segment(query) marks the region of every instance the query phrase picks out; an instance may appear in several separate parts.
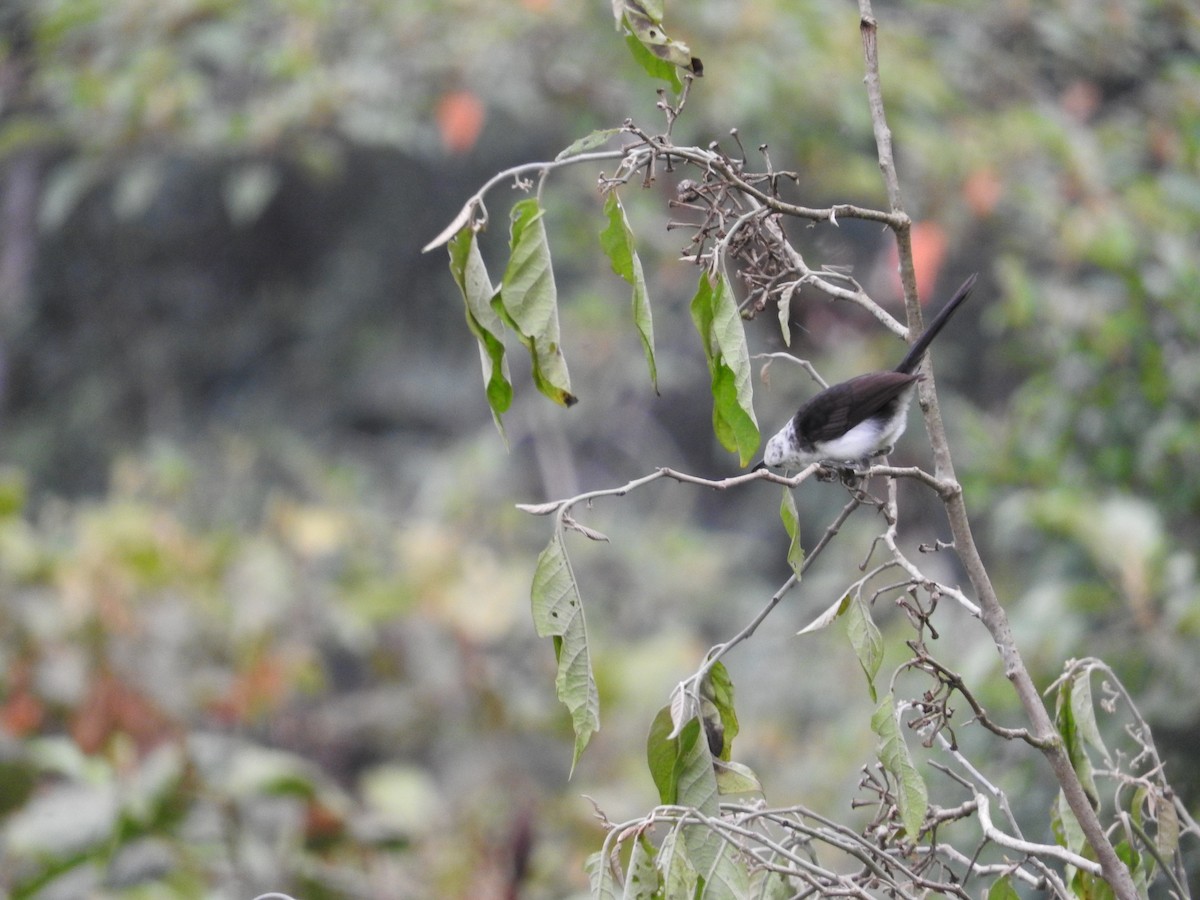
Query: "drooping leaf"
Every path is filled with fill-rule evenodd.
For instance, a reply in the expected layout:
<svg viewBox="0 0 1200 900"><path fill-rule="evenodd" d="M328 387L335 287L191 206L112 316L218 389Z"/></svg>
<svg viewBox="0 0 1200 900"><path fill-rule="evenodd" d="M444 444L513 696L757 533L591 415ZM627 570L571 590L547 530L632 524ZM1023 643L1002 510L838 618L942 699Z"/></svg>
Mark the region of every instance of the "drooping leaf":
<svg viewBox="0 0 1200 900"><path fill-rule="evenodd" d="M634 320L648 365L652 384L657 394L657 375L654 348L653 321L642 266L634 246L633 235L616 190L608 192L604 209L609 223L600 233L601 246L609 259L614 272L626 280L632 287L632 304Z"/></svg>
<svg viewBox="0 0 1200 900"><path fill-rule="evenodd" d="M805 554L800 538L800 532L798 514L793 494L790 488L785 487L781 503L780 514L782 522L789 537L789 544L786 560L798 579L801 575Z"/></svg>
<svg viewBox="0 0 1200 900"><path fill-rule="evenodd" d="M903 737L893 695L889 692L878 705L871 719L872 731L878 736L877 755L885 770L891 775L896 791L896 798L901 819L909 838L916 842L928 808L928 793L924 781L913 762Z"/></svg>
<svg viewBox="0 0 1200 900"><path fill-rule="evenodd" d="M1063 681L1056 699L1056 710L1055 723L1062 737L1067 754L1083 788L1093 805L1098 807L1099 796L1092 765L1086 750L1084 733L1076 716L1077 705L1074 699L1074 693L1078 686L1077 678L1073 677ZM1089 702L1085 716L1091 717L1091 706Z"/></svg>
<svg viewBox="0 0 1200 900"><path fill-rule="evenodd" d="M656 863L656 850L644 834L639 834L634 842L627 869L622 900L650 900L660 895L660 878Z"/></svg>
<svg viewBox="0 0 1200 900"><path fill-rule="evenodd" d="M560 348L557 295L542 211L535 198L527 198L514 205L511 216L510 258L503 277L500 291L493 300L493 307L502 319L517 335L530 354L535 384L540 391L554 401L566 406L572 405L578 400L571 392L566 363Z"/></svg>
<svg viewBox="0 0 1200 900"><path fill-rule="evenodd" d="M855 593L846 612L847 633L860 664L867 678L869 691L873 702L877 700L874 680L882 662L884 649L882 637L870 614L867 604L860 594Z"/></svg>
<svg viewBox="0 0 1200 900"><path fill-rule="evenodd" d="M1099 752L1107 763L1111 765L1111 757L1101 736L1096 718L1091 686L1091 671L1086 667L1075 673L1070 698L1075 724L1081 739Z"/></svg>
<svg viewBox="0 0 1200 900"><path fill-rule="evenodd" d="M598 851L588 856L583 866L588 876L593 900L617 900L618 894L618 887L615 875L607 855L602 851Z"/></svg>
<svg viewBox="0 0 1200 900"><path fill-rule="evenodd" d="M608 128L594 131L583 137L578 139L563 150L555 157L555 161L560 161L592 150L602 145L615 135L622 133L623 129L619 128Z"/></svg>
<svg viewBox="0 0 1200 900"><path fill-rule="evenodd" d="M846 612L851 603L851 595L847 594L831 605L820 615L796 634L802 635L822 630Z"/></svg>
<svg viewBox="0 0 1200 900"><path fill-rule="evenodd" d="M730 757L732 743L740 729L734 705L734 687L726 667L719 661L712 666L701 685L701 694L703 699L711 703L718 717L723 737L723 747L717 754L720 759L727 761Z"/></svg>
<svg viewBox="0 0 1200 900"><path fill-rule="evenodd" d="M665 706L658 712L653 721L647 739L647 764L663 805L672 805L676 802L677 792L678 769L676 765L679 753L678 746L678 738L670 737L675 729L670 706Z"/></svg>
<svg viewBox="0 0 1200 900"><path fill-rule="evenodd" d="M534 575L531 596L535 629L540 637L552 637L558 666L556 680L557 696L571 713L575 738L572 771L593 733L599 729L599 703L597 687L590 662L583 606L571 565L562 542L561 532L557 530L549 543L539 556Z"/></svg>
<svg viewBox="0 0 1200 900"><path fill-rule="evenodd" d="M750 360L741 319L731 290L723 273L713 274L706 272L701 275L697 292L691 303L692 320L701 336L709 368L714 406L713 417L714 433L725 448L738 454L742 466L747 465L757 450L761 439L753 409Z"/></svg>
<svg viewBox="0 0 1200 900"><path fill-rule="evenodd" d="M475 233L470 227L464 227L449 241L450 269L464 299L468 326L478 341L486 394L493 418L503 437L504 433L501 416L509 408L512 398L511 378L502 338L503 324L490 305L495 292L478 249Z"/></svg>

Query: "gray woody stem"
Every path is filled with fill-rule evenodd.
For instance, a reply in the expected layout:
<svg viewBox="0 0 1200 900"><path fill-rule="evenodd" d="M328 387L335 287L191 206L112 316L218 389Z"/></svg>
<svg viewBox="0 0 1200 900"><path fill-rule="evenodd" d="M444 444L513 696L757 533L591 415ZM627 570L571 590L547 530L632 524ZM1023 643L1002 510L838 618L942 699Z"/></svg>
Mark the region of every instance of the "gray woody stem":
<svg viewBox="0 0 1200 900"><path fill-rule="evenodd" d="M1136 900L1138 895L1129 870L1118 857L1075 772L1062 741L1018 651L1010 627L974 541L961 491L943 496L955 547L980 602L982 621L990 633L1004 663L1005 676L1010 680L1030 721L1036 742L1049 762L1065 798L1100 863L1103 877L1121 900ZM910 237L910 218L904 213L880 87L877 46L877 30L870 0L859 0L860 28L866 64L866 83L880 166L893 214L910 335L919 335L923 329L917 293ZM920 401L935 458L935 477L941 480L956 481L932 377L925 378L920 385Z"/></svg>

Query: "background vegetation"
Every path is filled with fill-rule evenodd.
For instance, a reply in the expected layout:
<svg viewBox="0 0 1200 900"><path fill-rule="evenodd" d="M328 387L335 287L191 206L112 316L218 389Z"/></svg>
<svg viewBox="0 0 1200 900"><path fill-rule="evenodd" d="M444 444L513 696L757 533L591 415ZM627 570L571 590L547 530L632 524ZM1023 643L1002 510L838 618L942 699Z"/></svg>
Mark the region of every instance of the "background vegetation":
<svg viewBox="0 0 1200 900"><path fill-rule="evenodd" d="M676 260L684 239L661 227L669 178L630 202L655 306L660 396L648 386L623 284L594 250L604 219L592 172L555 179L549 216L577 407L559 411L519 385L504 450L479 387L476 353L443 257L417 254L487 176L511 162L549 158L589 129L654 118L656 98L612 31L608 7L548 0L378 3L49 0L5 5L0 80L0 326L4 386L0 453L0 888L17 897L251 896L270 889L302 896L562 896L585 889L582 861L600 841L587 793L619 820L655 802L640 750L655 710L712 643L746 620L787 574L774 491L714 497L663 484L588 519L619 541L572 557L588 595L604 725L569 783L570 727L553 696L553 658L528 623L529 577L545 531L512 506L620 483L662 464L714 476L737 470L712 439L706 367L686 310L697 272ZM1134 691L1195 811L1200 720L1196 547L1200 526L1200 262L1200 21L1185 1L1027 2L880 4L882 66L903 188L915 216L923 295L942 297L970 270L986 282L938 354L944 413L990 567L1039 684L1048 684L1067 657L1105 656ZM842 2L709 2L675 26L705 63L676 140L765 143L813 201L883 203L861 77L856 10ZM839 636L792 637L843 585L839 573L859 561L851 535L749 653L726 660L739 692L739 756L762 777L769 796L844 814L874 742L857 664ZM897 348L861 320L798 296L794 339L833 379L889 364ZM884 235L846 222L793 233L793 239L849 266L882 299L893 289ZM989 709L1012 703L989 641L966 627L952 636L963 671L996 687ZM776 367L757 397L764 430L786 417L807 384ZM816 523L842 502L832 488L806 495L801 517ZM1043 810L1053 794L1043 771L1009 792ZM778 326L766 315L750 331L757 351L782 349ZM926 449L915 426L897 458L920 461ZM945 533L933 507L912 545ZM506 235L494 225L483 252L498 251Z"/></svg>

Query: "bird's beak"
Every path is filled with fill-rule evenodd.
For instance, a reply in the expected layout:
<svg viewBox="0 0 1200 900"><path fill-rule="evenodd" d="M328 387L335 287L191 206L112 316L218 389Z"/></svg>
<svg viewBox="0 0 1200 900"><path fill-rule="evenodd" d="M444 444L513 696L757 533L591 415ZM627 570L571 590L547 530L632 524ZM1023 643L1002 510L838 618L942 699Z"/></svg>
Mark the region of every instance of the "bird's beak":
<svg viewBox="0 0 1200 900"><path fill-rule="evenodd" d="M765 461L761 461L752 467L751 472L755 472L768 469L768 467Z"/></svg>

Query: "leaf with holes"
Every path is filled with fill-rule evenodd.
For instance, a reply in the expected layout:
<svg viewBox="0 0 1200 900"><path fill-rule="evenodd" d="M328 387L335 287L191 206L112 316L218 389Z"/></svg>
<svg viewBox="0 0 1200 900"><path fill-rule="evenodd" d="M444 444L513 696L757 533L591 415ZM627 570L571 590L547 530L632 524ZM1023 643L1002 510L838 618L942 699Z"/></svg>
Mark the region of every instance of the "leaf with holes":
<svg viewBox="0 0 1200 900"><path fill-rule="evenodd" d="M661 895L660 875L656 865L656 850L644 834L639 833L634 842L627 869L622 900L650 900Z"/></svg>
<svg viewBox="0 0 1200 900"><path fill-rule="evenodd" d="M614 0L612 8L619 28L625 28L627 43L636 61L653 77L668 81L676 94L682 91L682 82L678 73L679 68L699 76L703 75L703 65L700 59L692 56L689 47L682 42L671 38L662 26L663 4L657 0Z"/></svg>
<svg viewBox="0 0 1200 900"><path fill-rule="evenodd" d="M557 697L571 712L575 740L572 767L572 772L592 734L599 729L599 704L597 687L591 667L583 607L574 574L562 542L561 532L556 531L549 544L538 557L531 594L534 625L539 637L552 637L558 666L556 680Z"/></svg>
<svg viewBox="0 0 1200 900"><path fill-rule="evenodd" d="M679 829L671 829L664 838L659 849L656 862L661 876L663 898L696 897L698 877L689 859Z"/></svg>
<svg viewBox="0 0 1200 900"><path fill-rule="evenodd" d="M614 873L608 857L602 850L589 855L584 864L584 868L590 882L591 896L595 900L617 900L617 893L618 887Z"/></svg>

